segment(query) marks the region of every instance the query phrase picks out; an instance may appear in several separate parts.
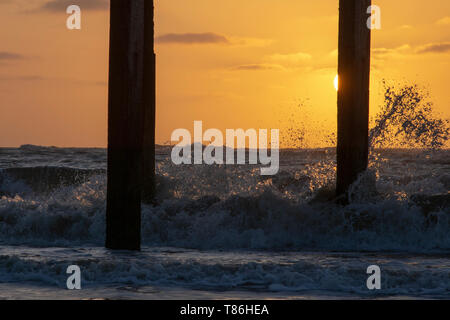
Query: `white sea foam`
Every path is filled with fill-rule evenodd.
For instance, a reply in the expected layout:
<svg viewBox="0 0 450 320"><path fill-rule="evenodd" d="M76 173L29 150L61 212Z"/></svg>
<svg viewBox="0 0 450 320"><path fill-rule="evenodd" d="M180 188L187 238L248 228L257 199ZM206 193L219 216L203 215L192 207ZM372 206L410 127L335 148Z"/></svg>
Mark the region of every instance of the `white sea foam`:
<svg viewBox="0 0 450 320"><path fill-rule="evenodd" d="M443 251L450 250L450 219L448 198L426 204L413 200L415 195L445 194L449 191L448 151L407 153L402 151L382 153L370 172L376 180L376 189L363 183L355 185L352 202L345 207L326 200L331 196L334 179L334 155L325 149L303 159L306 152L292 152L285 154L281 173L273 178L263 178L252 167L202 166L176 167L165 161L158 162L160 202L158 206L143 205L142 233L144 245L208 249L221 248L225 249L304 250L365 250L378 251L395 250L415 252ZM106 176L102 171L66 170L55 168L28 168L25 175L20 169L0 171L0 190L3 194L0 199L0 242L7 244L38 244L42 245L103 244L105 207ZM54 186L43 191L38 181L45 181L44 186ZM52 175L51 185L45 176Z"/></svg>

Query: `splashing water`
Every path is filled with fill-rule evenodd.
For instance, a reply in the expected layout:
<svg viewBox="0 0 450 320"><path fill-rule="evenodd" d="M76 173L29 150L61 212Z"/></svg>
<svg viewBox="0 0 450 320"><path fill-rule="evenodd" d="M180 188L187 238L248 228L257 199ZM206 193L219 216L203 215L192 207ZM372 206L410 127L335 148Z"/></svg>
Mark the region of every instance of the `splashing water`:
<svg viewBox="0 0 450 320"><path fill-rule="evenodd" d="M369 139L372 148L389 147L397 147L439 149L445 146L450 134L449 121L442 119L436 117L433 112L433 104L430 100L429 93L422 89L417 85L405 85L399 86L388 85L386 81L383 81L385 90L384 99L384 104L374 120L375 126L370 130Z"/></svg>

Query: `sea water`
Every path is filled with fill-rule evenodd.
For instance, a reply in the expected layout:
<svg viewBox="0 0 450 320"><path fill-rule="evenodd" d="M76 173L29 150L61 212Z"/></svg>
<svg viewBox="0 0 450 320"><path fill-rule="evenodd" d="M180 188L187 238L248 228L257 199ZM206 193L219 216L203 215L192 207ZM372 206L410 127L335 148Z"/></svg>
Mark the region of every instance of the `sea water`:
<svg viewBox="0 0 450 320"><path fill-rule="evenodd" d="M450 298L450 150L431 151L419 150L376 150L372 152L369 172L353 186L348 205L341 205L332 201L336 166L334 149L280 150L280 172L275 176L260 176L258 166L242 165L195 165L175 166L170 160L170 147L157 146L158 205L142 205L142 236L143 248L141 252L111 251L104 249L106 190L106 149L72 149L26 145L19 148L0 148L0 299L40 298L63 299L234 299L389 298ZM67 269L71 265L78 265L81 271L82 289L72 291L66 289ZM369 290L366 284L369 265L378 265L381 270L381 290Z"/></svg>

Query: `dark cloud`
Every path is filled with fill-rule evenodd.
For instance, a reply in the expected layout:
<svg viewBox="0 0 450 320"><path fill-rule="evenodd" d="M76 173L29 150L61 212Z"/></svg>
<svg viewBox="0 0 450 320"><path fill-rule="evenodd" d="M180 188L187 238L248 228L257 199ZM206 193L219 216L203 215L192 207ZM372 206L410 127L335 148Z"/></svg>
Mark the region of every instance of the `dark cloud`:
<svg viewBox="0 0 450 320"><path fill-rule="evenodd" d="M156 40L158 43L167 44L230 44L229 40L224 36L219 34L211 33L187 33L181 34L171 33L169 34L165 34L157 37Z"/></svg>
<svg viewBox="0 0 450 320"><path fill-rule="evenodd" d="M0 61L5 60L20 60L24 59L24 56L21 55L16 53L8 52L4 52L0 51Z"/></svg>
<svg viewBox="0 0 450 320"><path fill-rule="evenodd" d="M109 10L109 0L51 0L42 5L37 11L41 11L60 12L65 13L67 8L71 5L77 5L83 10Z"/></svg>
<svg viewBox="0 0 450 320"><path fill-rule="evenodd" d="M418 48L416 52L420 54L421 53L443 53L450 52L450 42L445 42L443 43L434 43L425 45L419 48Z"/></svg>

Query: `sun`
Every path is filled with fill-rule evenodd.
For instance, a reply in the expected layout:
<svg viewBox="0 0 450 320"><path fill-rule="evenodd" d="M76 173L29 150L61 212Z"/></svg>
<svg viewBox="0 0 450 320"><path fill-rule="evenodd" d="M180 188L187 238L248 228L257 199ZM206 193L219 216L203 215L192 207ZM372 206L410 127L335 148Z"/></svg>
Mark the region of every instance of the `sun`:
<svg viewBox="0 0 450 320"><path fill-rule="evenodd" d="M336 90L337 92L339 88L339 78L337 74L334 79L334 86Z"/></svg>

